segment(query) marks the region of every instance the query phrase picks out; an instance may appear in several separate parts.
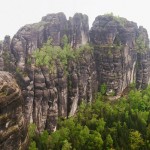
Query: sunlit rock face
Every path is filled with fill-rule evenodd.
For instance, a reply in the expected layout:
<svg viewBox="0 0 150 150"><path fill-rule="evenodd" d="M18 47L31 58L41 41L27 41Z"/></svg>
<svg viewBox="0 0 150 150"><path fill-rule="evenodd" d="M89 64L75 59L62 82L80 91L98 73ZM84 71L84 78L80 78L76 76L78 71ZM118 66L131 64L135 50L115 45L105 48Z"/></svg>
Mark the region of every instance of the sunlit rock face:
<svg viewBox="0 0 150 150"><path fill-rule="evenodd" d="M23 100L21 95L21 91L17 84L15 80L10 73L0 71L0 149L3 150L15 150L22 149L22 150L26 149L27 141L27 125L25 122L24 116L23 113Z"/></svg>
<svg viewBox="0 0 150 150"><path fill-rule="evenodd" d="M150 52L148 46L149 41L148 37L147 32L143 27L139 27L133 22L129 21L124 18L120 18L109 15L102 16L97 16L90 31L90 39L94 46L94 53L96 65L99 84L105 83L108 87L107 90L108 94L113 93L117 95L121 94L124 89L132 83L136 83L137 87L141 87L143 88L148 84L149 80L149 53ZM140 36L143 46L138 47L137 43Z"/></svg>

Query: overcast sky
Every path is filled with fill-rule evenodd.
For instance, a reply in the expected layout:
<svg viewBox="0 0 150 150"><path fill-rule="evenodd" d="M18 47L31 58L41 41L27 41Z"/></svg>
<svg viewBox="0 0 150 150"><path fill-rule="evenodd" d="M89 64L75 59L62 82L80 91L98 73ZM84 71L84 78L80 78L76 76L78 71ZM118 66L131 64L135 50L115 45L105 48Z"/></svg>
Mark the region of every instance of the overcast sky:
<svg viewBox="0 0 150 150"><path fill-rule="evenodd" d="M129 20L136 22L140 25L144 26L148 31L150 36L150 19L149 14L150 9L149 0L0 0L0 20L1 18L0 25L0 40L2 40L3 39L5 35L9 35L12 37L17 31L20 27L26 25L24 24L34 23L40 21L43 15L44 16L50 13L64 12L66 14L67 18L74 15L74 13L79 12L89 15L90 27L96 16L101 15L108 13L113 12L114 15L119 15L119 16L127 18Z"/></svg>

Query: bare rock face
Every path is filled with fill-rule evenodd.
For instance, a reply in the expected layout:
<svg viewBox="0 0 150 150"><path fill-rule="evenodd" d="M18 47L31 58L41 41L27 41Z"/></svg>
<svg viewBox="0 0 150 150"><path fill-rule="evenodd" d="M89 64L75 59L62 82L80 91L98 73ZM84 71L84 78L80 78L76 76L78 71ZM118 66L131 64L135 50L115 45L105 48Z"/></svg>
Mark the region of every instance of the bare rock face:
<svg viewBox="0 0 150 150"><path fill-rule="evenodd" d="M4 39L0 44L0 71L4 71L13 72L13 71L16 67L15 64L15 60L13 54L11 52L11 40L9 35L7 35L7 37L6 35Z"/></svg>
<svg viewBox="0 0 150 150"><path fill-rule="evenodd" d="M42 18L41 22L34 24L25 26L21 28L13 38L11 44L11 54L14 55L16 68L15 69L16 75L18 82L21 87L24 99L25 99L25 115L28 122L35 122L40 132L45 129L52 131L56 129L56 121L59 116L67 117L68 115L72 115L76 112L78 104L80 103L79 99L84 99L88 101L91 101L94 90L92 87L92 82L96 82L96 70L94 70L95 65L94 58L92 53L82 54L86 57L82 59L78 62L71 62L68 67L70 76L66 75L65 70L58 64L56 65L54 73L50 73L49 69L45 67L35 67L34 62L31 57L36 48L40 48L49 38L52 38L54 46L55 45L61 46L62 42L62 36L67 35L70 43L73 47L77 47L83 45L87 43L89 39L88 32L89 32L88 19L87 15L76 14L68 21L63 13L59 13L55 14L50 14ZM29 64L29 57L32 60ZM97 88L97 84L94 84L95 88ZM75 85L71 84L74 83Z"/></svg>
<svg viewBox="0 0 150 150"><path fill-rule="evenodd" d="M73 17L72 19L70 16L68 26L69 30L68 35L70 42L72 46L73 47L77 47L83 45L85 45L89 40L89 29L88 16L86 15L84 15L80 13L76 13Z"/></svg>
<svg viewBox="0 0 150 150"><path fill-rule="evenodd" d="M35 123L39 131L43 131L45 129L52 131L56 130L57 118L60 117L66 117L74 115L78 106L82 101L91 102L95 93L98 92L99 87L104 83L107 85L107 95L120 95L129 84L135 82L138 88L143 88L149 83L150 71L149 65L150 61L149 41L147 32L143 27L139 27L134 23L123 18L115 17L110 15L98 16L96 18L90 31L89 32L88 17L80 13L75 14L72 18L66 19L66 16L62 13L58 13L56 14L50 14L42 18L40 22L22 27L10 41L10 37L6 36L2 44L0 44L0 70L8 70L14 74L21 89L24 100L25 112L25 118L28 123ZM40 67L35 67L35 61L32 56L36 48L41 48L44 43L50 38L53 40L53 45L62 46L62 36L67 35L69 42L73 48L76 48L86 44L90 40L94 48L90 51L83 51L80 57L76 60L69 60L69 62L66 70L57 62L52 73L46 66Z"/></svg>
<svg viewBox="0 0 150 150"><path fill-rule="evenodd" d="M90 39L94 46L94 51L97 70L98 76L99 86L103 83L107 84L108 89L107 94L114 94L118 95L122 93L122 92L129 84L133 83L137 83L137 87L144 87L149 81L149 66L148 68L149 60L149 51L148 44L149 42L147 32L143 27L138 28L134 22L128 21L124 18L120 18L109 15L102 16L97 16L90 31Z"/></svg>
<svg viewBox="0 0 150 150"><path fill-rule="evenodd" d="M147 30L141 26L139 28L138 36L137 34L138 38L138 45L140 45L140 47L138 47L137 58L137 62L136 79L136 83L138 88L145 88L150 82L150 51L148 47L149 47L149 41L148 37ZM139 42L139 39L142 39L142 43Z"/></svg>
<svg viewBox="0 0 150 150"><path fill-rule="evenodd" d="M92 101L94 97L94 92L95 94L98 90L98 86L96 68L94 58L92 53L87 51L85 52L83 52L79 59L75 62L71 61L69 64L69 68L68 69L69 73L68 86L68 110L69 114L67 115L71 116L74 115L77 109L77 106L83 101L87 102L91 102Z"/></svg>
<svg viewBox="0 0 150 150"><path fill-rule="evenodd" d="M21 91L16 82L12 76L12 75L6 72L0 71L0 149L3 150L12 150L25 149L27 144L27 125L25 122L23 114L23 110L22 106L23 102L21 94Z"/></svg>

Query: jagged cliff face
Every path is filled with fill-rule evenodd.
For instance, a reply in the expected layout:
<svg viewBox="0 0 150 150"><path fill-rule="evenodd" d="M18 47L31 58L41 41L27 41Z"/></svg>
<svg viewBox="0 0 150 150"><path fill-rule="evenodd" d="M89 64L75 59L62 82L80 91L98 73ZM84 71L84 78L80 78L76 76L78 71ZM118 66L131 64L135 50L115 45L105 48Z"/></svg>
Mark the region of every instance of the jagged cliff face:
<svg viewBox="0 0 150 150"><path fill-rule="evenodd" d="M148 84L149 80L149 51L148 44L149 44L147 32L143 27L138 28L134 22L128 21L124 18L119 18L112 16L106 15L104 16L98 16L95 20L91 29L90 33L90 37L91 41L94 45L94 52L98 78L99 84L106 83L108 88L108 94L114 93L117 95L121 94L126 87L133 82L137 83L137 87L144 87ZM141 41L139 41L143 43L138 43L139 37L141 37Z"/></svg>
<svg viewBox="0 0 150 150"><path fill-rule="evenodd" d="M23 106L22 108L23 101L20 88L18 86L12 75L6 72L4 72L0 71L0 149L3 150L10 150L25 149L27 144L27 125L25 122L23 114Z"/></svg>
<svg viewBox="0 0 150 150"><path fill-rule="evenodd" d="M90 52L83 52L83 58L78 59L78 61L70 61L68 64L68 75L66 74L64 69L59 64L55 66L55 73L50 73L49 69L45 67L35 67L33 59L31 64L28 64L28 58L30 58L35 50L37 48L41 47L43 43L47 41L51 37L54 45L62 45L61 40L64 35L67 35L70 43L72 47L78 47L85 44L89 41L89 35L88 16L80 14L75 14L73 18L66 19L65 15L63 13L51 14L46 16L42 18L42 21L36 24L28 25L21 28L13 38L11 42L11 46L8 43L8 47L11 47L10 50L7 49L8 53L14 55L10 58L16 60L14 65L10 59L10 64L11 68L14 68L17 80L22 89L22 93L25 100L25 114L27 122L34 122L37 126L40 131L46 128L51 131L56 129L56 120L60 115L65 117L73 115L76 112L78 104L83 100L87 101L91 101L94 93L97 91L97 84L95 64L93 54Z"/></svg>
<svg viewBox="0 0 150 150"><path fill-rule="evenodd" d="M25 113L25 117L28 122L35 122L40 132L41 131L46 128L50 131L56 130L56 121L59 115L65 117L74 115L77 109L77 107L81 101L91 102L95 93L97 92L100 86L104 83L107 85L107 94L121 95L124 89L131 83L136 82L138 88L144 87L148 84L150 75L149 64L149 51L148 44L149 42L147 32L143 27L138 28L136 24L125 19L121 18L120 20L112 16L99 16L96 18L90 31L89 32L88 19L87 15L75 14L74 17L67 19L63 13L59 13L57 14L51 14L42 18L41 22L34 24L25 26L20 29L13 38L12 40L7 36L0 47L0 70L8 70L14 73L21 88L24 99ZM47 41L49 37L53 39L53 45L62 45L61 39L66 34L73 49L85 44L89 41L93 44L94 50L90 51L83 51L80 58L77 60L70 60L67 67L67 73L57 62L56 64L54 73L50 73L49 69L45 67L36 67L32 55L36 48L42 47L43 43ZM142 47L141 44L139 39L142 39Z"/></svg>

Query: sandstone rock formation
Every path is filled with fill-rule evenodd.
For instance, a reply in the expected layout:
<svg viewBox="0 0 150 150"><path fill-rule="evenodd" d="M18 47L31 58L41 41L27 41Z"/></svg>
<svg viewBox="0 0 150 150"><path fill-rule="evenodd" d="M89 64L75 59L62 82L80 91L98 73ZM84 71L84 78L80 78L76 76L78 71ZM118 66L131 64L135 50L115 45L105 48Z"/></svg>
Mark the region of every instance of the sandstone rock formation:
<svg viewBox="0 0 150 150"><path fill-rule="evenodd" d="M74 17L67 19L63 13L59 13L57 14L50 14L42 18L42 21L38 23L22 27L13 38L11 44L11 51L10 53L14 55L15 61L17 74L16 76L22 89L22 91L25 101L25 113L27 121L36 123L40 131L46 128L49 130L55 130L56 126L56 119L60 116L66 116L74 114L78 106L79 100L84 99L91 102L93 91L97 88L97 84L94 84L95 88L91 87L93 86L92 82L96 82L96 72L94 68L95 63L93 59L92 53L87 53L84 58L77 62L70 62L71 65L68 66L70 77L66 76L65 71L57 64L55 73L49 73L49 70L45 67L35 67L32 59L31 65L28 62L28 58L32 57L33 52L36 48L40 48L49 38L53 38L53 44L61 46L62 42L61 41L63 36L66 35L68 36L69 42L73 47L77 47L86 44L89 40L89 35L88 17L79 13L75 14Z"/></svg>
<svg viewBox="0 0 150 150"><path fill-rule="evenodd" d="M86 15L84 15L80 13L76 13L72 19L70 16L68 26L69 29L68 32L69 33L68 35L70 42L73 47L77 47L85 44L89 41L89 31L88 16Z"/></svg>
<svg viewBox="0 0 150 150"><path fill-rule="evenodd" d="M138 27L136 23L129 21L124 18L121 18L110 15L106 15L102 16L97 16L90 31L90 39L94 46L94 51L97 70L97 73L99 84L106 83L108 90L109 94L113 93L117 95L121 94L126 87L133 82L137 84L137 87L145 87L149 82L150 77L149 58L149 41L147 31L142 27Z"/></svg>
<svg viewBox="0 0 150 150"><path fill-rule="evenodd" d="M12 150L25 149L27 144L27 125L25 122L23 114L23 109L22 104L23 106L23 101L21 93L21 91L12 75L6 72L0 71L0 149L3 150Z"/></svg>
<svg viewBox="0 0 150 150"><path fill-rule="evenodd" d="M98 16L95 20L90 31L89 32L88 17L80 13L75 14L72 18L66 19L66 16L62 13L58 13L56 14L50 14L42 18L40 22L22 27L14 36L12 40L7 36L5 38L2 45L0 43L0 70L8 70L14 74L21 88L24 100L25 112L25 117L28 123L36 123L38 130L41 131L45 129L52 131L56 129L56 121L59 116L67 117L75 114L77 107L81 101L91 102L95 94L104 82L107 86L107 95L120 95L131 83L136 82L138 88L144 88L149 82L150 73L149 66L150 60L149 41L147 31L142 27L138 27L136 23L127 20L123 18L115 17L111 15ZM61 38L66 34L73 49L85 44L90 41L94 49L90 51L83 51L80 58L76 60L70 60L67 67L67 75L59 63L56 63L55 70L52 74L46 66L36 67L32 55L36 48L41 48L44 42L51 38L53 39L53 45L62 46Z"/></svg>

